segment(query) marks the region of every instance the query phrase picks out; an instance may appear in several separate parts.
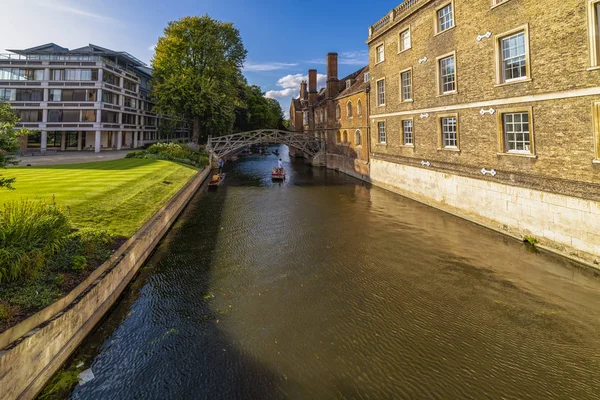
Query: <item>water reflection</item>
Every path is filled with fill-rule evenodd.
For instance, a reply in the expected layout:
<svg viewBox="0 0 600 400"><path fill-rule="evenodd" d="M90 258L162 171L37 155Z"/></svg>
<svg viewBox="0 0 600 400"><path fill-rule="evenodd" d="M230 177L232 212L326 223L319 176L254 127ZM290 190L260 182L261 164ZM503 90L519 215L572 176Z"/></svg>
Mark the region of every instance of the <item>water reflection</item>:
<svg viewBox="0 0 600 400"><path fill-rule="evenodd" d="M72 359L95 356L91 364L97 379L75 389L72 398L258 398L488 398L593 399L600 389L597 377L600 372L600 319L598 281L589 271L544 252L532 253L519 242L340 174L285 159L288 178L282 185L271 183L270 172L276 157L254 157L227 167L227 182L214 193L199 192L121 302Z"/></svg>

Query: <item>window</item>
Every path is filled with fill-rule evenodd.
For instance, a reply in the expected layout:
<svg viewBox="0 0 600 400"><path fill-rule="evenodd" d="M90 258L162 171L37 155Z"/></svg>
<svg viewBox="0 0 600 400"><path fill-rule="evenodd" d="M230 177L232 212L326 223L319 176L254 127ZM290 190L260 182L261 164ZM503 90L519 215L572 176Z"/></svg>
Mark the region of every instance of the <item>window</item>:
<svg viewBox="0 0 600 400"><path fill-rule="evenodd" d="M101 122L117 124L118 122L118 113L109 111L102 111L101 114Z"/></svg>
<svg viewBox="0 0 600 400"><path fill-rule="evenodd" d="M134 108L136 107L136 100L132 98L128 97L124 97L124 105L125 107Z"/></svg>
<svg viewBox="0 0 600 400"><path fill-rule="evenodd" d="M385 122L378 122L378 139L379 143L385 144L386 142L386 137Z"/></svg>
<svg viewBox="0 0 600 400"><path fill-rule="evenodd" d="M136 90L136 83L133 82L126 79L124 79L123 82L123 87L127 90L135 92Z"/></svg>
<svg viewBox="0 0 600 400"><path fill-rule="evenodd" d="M10 80L14 81L33 80L40 81L44 79L44 69L31 69L9 68L0 68L0 80Z"/></svg>
<svg viewBox="0 0 600 400"><path fill-rule="evenodd" d="M413 121L411 120L403 120L402 122L403 144L407 146L411 146L414 144L413 141Z"/></svg>
<svg viewBox="0 0 600 400"><path fill-rule="evenodd" d="M362 103L360 99L357 102L357 116L360 117L362 116Z"/></svg>
<svg viewBox="0 0 600 400"><path fill-rule="evenodd" d="M384 44L382 44L376 47L376 62L379 63L384 61L385 59L384 48Z"/></svg>
<svg viewBox="0 0 600 400"><path fill-rule="evenodd" d="M336 107L336 119L338 119L338 121L341 117L341 108L339 104Z"/></svg>
<svg viewBox="0 0 600 400"><path fill-rule="evenodd" d="M401 52L407 50L411 48L411 38L410 29L406 29L400 33L399 44L399 52Z"/></svg>
<svg viewBox="0 0 600 400"><path fill-rule="evenodd" d="M94 81L98 79L98 71L89 69L55 69L51 71L51 76L52 80L57 81Z"/></svg>
<svg viewBox="0 0 600 400"><path fill-rule="evenodd" d="M352 85L352 80L346 80L346 89L349 89Z"/></svg>
<svg viewBox="0 0 600 400"><path fill-rule="evenodd" d="M499 153L505 153L528 154L534 154L532 122L531 118L532 108L516 109L503 110L498 113L499 131Z"/></svg>
<svg viewBox="0 0 600 400"><path fill-rule="evenodd" d="M347 131L344 131L343 134L343 141L344 143L348 143L349 142L348 138L348 134Z"/></svg>
<svg viewBox="0 0 600 400"><path fill-rule="evenodd" d="M436 33L440 33L454 27L454 22L453 5L454 4L450 3L436 10Z"/></svg>
<svg viewBox="0 0 600 400"><path fill-rule="evenodd" d="M355 135L355 145L357 146L361 146L362 142L362 139L360 130L356 130Z"/></svg>
<svg viewBox="0 0 600 400"><path fill-rule="evenodd" d="M42 110L16 110L16 112L20 119L20 122L41 122L42 120Z"/></svg>
<svg viewBox="0 0 600 400"><path fill-rule="evenodd" d="M590 67L600 67L600 0L588 0L588 27L590 38Z"/></svg>
<svg viewBox="0 0 600 400"><path fill-rule="evenodd" d="M406 70L408 71L401 72L401 95L402 101L411 101L412 99L412 77L411 70Z"/></svg>
<svg viewBox="0 0 600 400"><path fill-rule="evenodd" d="M123 113L122 116L122 124L133 125L137 124L136 123L136 115L132 114L127 114Z"/></svg>
<svg viewBox="0 0 600 400"><path fill-rule="evenodd" d="M377 105L380 106L384 106L385 104L385 79L380 79L382 80L377 81Z"/></svg>
<svg viewBox="0 0 600 400"><path fill-rule="evenodd" d="M336 143L340 143L341 141L341 133L342 132L338 131L336 133Z"/></svg>
<svg viewBox="0 0 600 400"><path fill-rule="evenodd" d="M0 89L0 102L5 102L16 101L16 89Z"/></svg>
<svg viewBox="0 0 600 400"><path fill-rule="evenodd" d="M528 38L528 26L523 26L506 33L496 36L497 77L497 84L508 83L528 80L530 76L529 51Z"/></svg>
<svg viewBox="0 0 600 400"><path fill-rule="evenodd" d="M508 0L492 0L492 6L494 6L498 5L507 1Z"/></svg>
<svg viewBox="0 0 600 400"><path fill-rule="evenodd" d="M304 125L308 125L309 123L309 115L308 111L305 111L303 114L303 123Z"/></svg>
<svg viewBox="0 0 600 400"><path fill-rule="evenodd" d="M352 103L350 100L347 104L346 109L347 107L347 118L352 118L353 116Z"/></svg>
<svg viewBox="0 0 600 400"><path fill-rule="evenodd" d="M107 71L103 71L103 82L116 86L119 86L120 84L120 78L113 74Z"/></svg>
<svg viewBox="0 0 600 400"><path fill-rule="evenodd" d="M365 72L364 77L364 82L367 83L368 83L370 79L370 75L369 72Z"/></svg>
<svg viewBox="0 0 600 400"><path fill-rule="evenodd" d="M119 95L118 95L114 93L106 91L108 90L103 90L102 93L102 102L115 105L119 105Z"/></svg>
<svg viewBox="0 0 600 400"><path fill-rule="evenodd" d="M16 100L17 101L43 101L43 89L17 89Z"/></svg>
<svg viewBox="0 0 600 400"><path fill-rule="evenodd" d="M595 160L600 160L600 101L593 104L593 115L594 129L595 151Z"/></svg>
<svg viewBox="0 0 600 400"><path fill-rule="evenodd" d="M438 74L439 75L440 94L452 93L456 91L456 83L455 58L453 54L451 56L440 58L438 62L439 68Z"/></svg>
<svg viewBox="0 0 600 400"><path fill-rule="evenodd" d="M82 110L81 113L81 121L84 122L96 122L96 111L94 110Z"/></svg>
<svg viewBox="0 0 600 400"><path fill-rule="evenodd" d="M458 143L457 120L457 116L443 116L439 118L440 131L441 147L449 149L458 149Z"/></svg>

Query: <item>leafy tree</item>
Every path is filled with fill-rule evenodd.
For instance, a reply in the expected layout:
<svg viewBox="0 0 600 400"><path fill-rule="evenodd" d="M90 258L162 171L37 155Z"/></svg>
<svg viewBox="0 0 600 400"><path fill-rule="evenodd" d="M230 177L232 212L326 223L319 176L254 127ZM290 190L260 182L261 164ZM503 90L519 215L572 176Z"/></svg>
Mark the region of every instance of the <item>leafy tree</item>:
<svg viewBox="0 0 600 400"><path fill-rule="evenodd" d="M283 126L283 112L278 102L273 99L265 98L264 94L258 86L253 85L251 86L244 84L240 89L239 97L243 104L236 109L236 115L235 130L241 132L265 128L269 129L281 129Z"/></svg>
<svg viewBox="0 0 600 400"><path fill-rule="evenodd" d="M18 150L20 146L19 136L28 134L27 129L16 130L14 129L17 123L21 120L14 110L10 108L10 104L6 103L0 103L0 168L4 168L9 165L15 165L19 162L11 154ZM11 184L16 180L13 178L2 178L0 173L0 188L14 189Z"/></svg>
<svg viewBox="0 0 600 400"><path fill-rule="evenodd" d="M168 141L174 136L177 126L179 122L177 119L171 118L160 118L157 129L158 137L160 140L164 139Z"/></svg>
<svg viewBox="0 0 600 400"><path fill-rule="evenodd" d="M193 129L192 140L197 143L209 134L218 135L230 132L234 124L236 107L240 104L238 96L238 83L243 80L241 70L247 53L244 47L238 30L230 23L217 21L206 15L201 17L193 16L170 22L164 31L164 35L159 38L152 61L153 73L153 91L156 103L161 113L169 115L180 115L193 120Z"/></svg>

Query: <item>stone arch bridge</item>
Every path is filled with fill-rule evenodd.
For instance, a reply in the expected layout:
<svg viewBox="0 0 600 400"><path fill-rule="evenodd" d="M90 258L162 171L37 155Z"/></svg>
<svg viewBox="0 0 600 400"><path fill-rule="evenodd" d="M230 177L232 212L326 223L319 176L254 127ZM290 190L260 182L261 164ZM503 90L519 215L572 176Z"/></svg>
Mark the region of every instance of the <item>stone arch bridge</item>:
<svg viewBox="0 0 600 400"><path fill-rule="evenodd" d="M207 143L207 149L211 157L211 161L215 161L234 154L242 149L255 144L284 144L301 153L310 160L313 165L325 165L326 159L325 143L324 140L300 133L279 130L267 129L253 131L233 134L225 136L214 137L210 136Z"/></svg>

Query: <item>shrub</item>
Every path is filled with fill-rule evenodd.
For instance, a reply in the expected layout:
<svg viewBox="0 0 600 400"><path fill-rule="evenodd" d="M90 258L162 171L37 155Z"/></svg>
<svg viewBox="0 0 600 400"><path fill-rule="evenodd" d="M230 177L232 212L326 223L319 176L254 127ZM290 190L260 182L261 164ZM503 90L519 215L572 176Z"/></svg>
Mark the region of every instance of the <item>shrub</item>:
<svg viewBox="0 0 600 400"><path fill-rule="evenodd" d="M81 271L85 269L87 265L87 260L85 256L84 256L76 255L78 256L73 256L71 259L70 266L72 270L77 271Z"/></svg>
<svg viewBox="0 0 600 400"><path fill-rule="evenodd" d="M71 234L71 238L77 242L81 248L81 255L88 260L99 262L102 262L109 258L111 253L111 247L115 240L115 237L106 231L92 228L83 228Z"/></svg>
<svg viewBox="0 0 600 400"><path fill-rule="evenodd" d="M50 258L65 247L70 230L68 218L54 202L50 203L28 200L5 203L3 211L0 211L0 283L13 281L23 277L32 277L42 268L46 266Z"/></svg>
<svg viewBox="0 0 600 400"><path fill-rule="evenodd" d="M174 142L169 143L156 143L147 148L146 150L131 152L127 154L126 158L153 159L158 159L171 161L194 166L201 168L209 164L207 153L204 148L194 149L189 144Z"/></svg>

